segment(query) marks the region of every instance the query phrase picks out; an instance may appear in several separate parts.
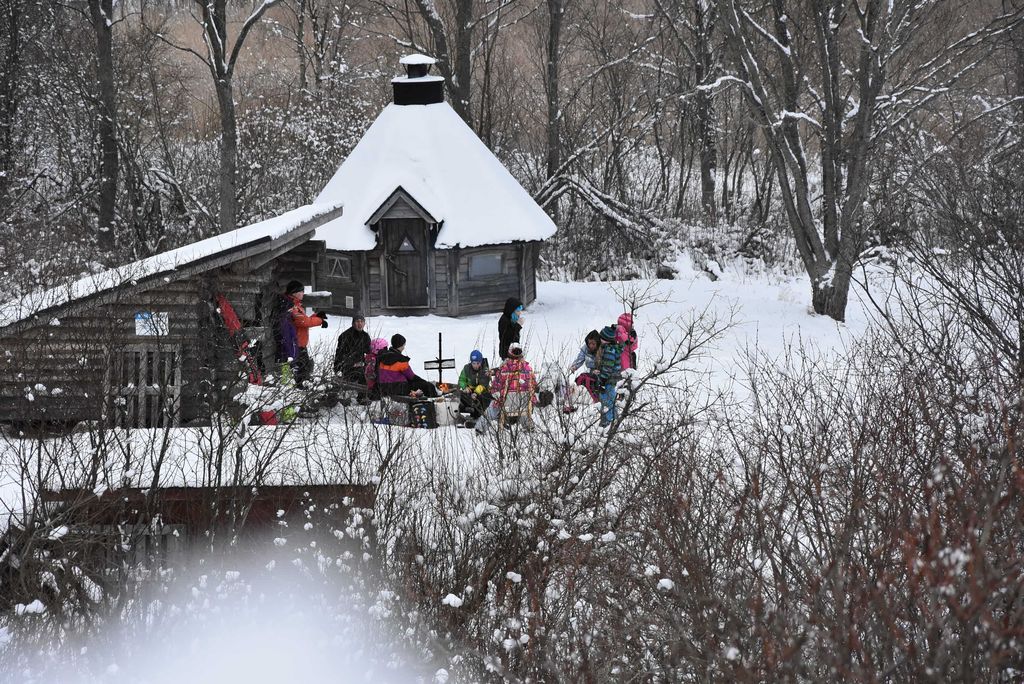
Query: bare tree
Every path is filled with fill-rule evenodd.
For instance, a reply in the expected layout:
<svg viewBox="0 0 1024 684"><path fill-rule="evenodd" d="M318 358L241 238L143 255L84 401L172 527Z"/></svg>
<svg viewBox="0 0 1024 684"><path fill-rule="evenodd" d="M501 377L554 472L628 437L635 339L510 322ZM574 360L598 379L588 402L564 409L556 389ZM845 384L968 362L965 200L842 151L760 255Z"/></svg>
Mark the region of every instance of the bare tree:
<svg viewBox="0 0 1024 684"><path fill-rule="evenodd" d="M113 0L88 0L89 17L96 41L96 76L99 114L97 127L100 149L99 213L99 246L108 251L114 247L119 165L119 154L117 138L117 93L114 67L112 34L114 25Z"/></svg>
<svg viewBox="0 0 1024 684"><path fill-rule="evenodd" d="M809 4L779 0L762 5L742 0L730 0L722 5L722 20L735 73L726 80L739 83L774 160L783 206L811 285L814 312L844 320L852 272L865 240L863 208L870 189L875 151L880 139L897 131L943 92L982 61L993 37L1011 32L1020 21L1020 12L1000 13L981 26L956 3L934 0L927 2L868 0L861 2L832 1ZM816 148L820 155L820 167L808 154ZM947 37L941 32L955 26L958 33ZM816 188L820 168L820 193Z"/></svg>
<svg viewBox="0 0 1024 684"><path fill-rule="evenodd" d="M700 0L672 0L668 2L658 0L657 6L659 13L665 21L675 49L685 58L685 63L676 63L674 68L680 94L692 101L692 105L683 111L683 115L691 114L698 149L701 190L701 207L706 216L713 219L717 216L716 195L716 176L718 169L717 130L720 123L715 120L713 83L718 76L721 46L718 34L718 5Z"/></svg>
<svg viewBox="0 0 1024 684"><path fill-rule="evenodd" d="M177 49L190 53L202 61L212 77L218 105L221 132L219 148L220 157L219 186L220 203L219 212L219 229L223 232L234 230L237 218L237 198L236 191L237 175L238 133L233 80L242 48L253 27L257 25L268 10L281 0L260 0L254 4L251 12L243 22L232 44L229 28L230 19L227 0L193 0L199 14L192 14L202 30L202 38L207 53L201 54L192 48L173 43L157 30L157 35Z"/></svg>

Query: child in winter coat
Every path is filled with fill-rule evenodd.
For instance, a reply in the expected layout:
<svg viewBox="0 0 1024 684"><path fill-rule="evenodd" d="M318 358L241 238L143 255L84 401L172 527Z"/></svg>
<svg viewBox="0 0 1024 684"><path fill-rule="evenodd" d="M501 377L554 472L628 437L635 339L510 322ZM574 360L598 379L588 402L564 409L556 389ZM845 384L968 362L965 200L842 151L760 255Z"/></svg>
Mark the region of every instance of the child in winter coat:
<svg viewBox="0 0 1024 684"><path fill-rule="evenodd" d="M413 392L432 398L439 396L437 390L432 383L421 378L414 373L409 364L410 358L403 354L407 338L400 334L394 334L391 339L391 348L381 353L377 360L377 380L379 389L382 396L406 396Z"/></svg>
<svg viewBox="0 0 1024 684"><path fill-rule="evenodd" d="M586 370L575 378L575 383L586 388L593 401L598 401L598 396L593 384L594 377L593 372L596 366L596 357L600 344L600 333L596 330L592 330L585 336L584 343L573 363L569 366L568 371L570 376L582 367ZM571 406L567 389L565 400L566 407Z"/></svg>
<svg viewBox="0 0 1024 684"><path fill-rule="evenodd" d="M617 415L615 402L617 389L616 384L621 379L623 344L616 339L617 332L614 326L607 326L600 331L600 337L602 345L597 355L594 384L598 392L601 404L601 428L609 425L616 419Z"/></svg>
<svg viewBox="0 0 1024 684"><path fill-rule="evenodd" d="M470 362L464 366L460 374L458 383L460 391L460 411L468 413L475 419L479 417L492 401L488 388L490 381L490 374L488 366L480 350L473 350L470 355Z"/></svg>
<svg viewBox="0 0 1024 684"><path fill-rule="evenodd" d="M616 329L616 341L622 343L623 347L621 359L622 370L635 369L637 360L638 338L633 323L633 314L624 311L618 318Z"/></svg>
<svg viewBox="0 0 1024 684"><path fill-rule="evenodd" d="M487 431L490 422L498 418L509 395L515 393L528 393L530 402L535 405L538 400L536 393L537 379L530 365L524 358L524 351L520 343L512 343L508 350L508 359L496 370L490 386L490 392L494 398L482 417L475 426L478 433L483 434ZM530 420L523 415L523 420Z"/></svg>
<svg viewBox="0 0 1024 684"><path fill-rule="evenodd" d="M380 354L388 348L388 341L383 338L374 338L370 344L370 351L364 355L364 365L363 370L368 392L371 398L379 398L379 390L377 386L377 359Z"/></svg>

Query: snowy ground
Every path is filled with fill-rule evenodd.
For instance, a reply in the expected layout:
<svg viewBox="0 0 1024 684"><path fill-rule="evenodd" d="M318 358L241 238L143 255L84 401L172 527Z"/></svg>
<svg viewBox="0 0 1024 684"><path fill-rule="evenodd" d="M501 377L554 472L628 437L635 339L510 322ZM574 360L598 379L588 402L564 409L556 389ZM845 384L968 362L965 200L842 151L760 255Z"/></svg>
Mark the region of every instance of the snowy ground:
<svg viewBox="0 0 1024 684"><path fill-rule="evenodd" d="M846 324L810 312L810 289L805 277L783 278L748 275L737 269L726 269L719 281L712 282L705 273L694 270L687 257L678 261L678 279L611 283L597 282L538 282L538 299L527 308L522 336L527 358L538 372L550 367L566 369L580 348L587 332L613 323L625 309L622 296L640 292L647 303L636 313L635 322L640 342L640 371L657 341L659 325L663 329L707 309L723 321L731 319L734 324L717 342L713 354L701 360L721 387L740 375L745 356L754 351L773 358L786 352L788 345L800 343L824 352L842 347L865 331L869 314L853 291ZM430 380L437 380L436 372L425 373L422 362L437 357L438 333L443 333L442 355L456 360L456 370L445 372L444 380L453 382L473 349L481 350L494 366L497 362L497 313L461 318L436 316L408 317L377 316L367 320L367 332L373 337L389 338L399 332L407 338L406 352L416 373ZM312 330L311 347L321 369L330 363L340 333L351 324L350 319L331 318L331 328Z"/></svg>
<svg viewBox="0 0 1024 684"><path fill-rule="evenodd" d="M868 313L853 291L846 324L809 313L809 289L805 278L751 276L739 269L726 269L719 281L712 281L683 257L678 262L679 279L617 283L589 282L538 282L538 298L526 310L523 337L527 357L539 374L564 374L589 330L613 323L626 308L622 302L642 292L635 320L640 342L640 373L663 354L661 338L678 339L680 324L703 311L730 325L705 355L691 360L692 371L707 373L708 388L743 395L745 361L751 354L780 359L797 345L826 354L856 340L868 326ZM244 438L246 463L237 472L252 472L279 443L271 468L259 466L265 480L329 481L342 472L363 481L379 464L359 461L360 453L381 452L380 443L402 441L404 451L421 452L428 461L443 459L447 470L470 472L485 450L476 447L472 432L451 427L428 431L368 425L358 408L353 411L335 410L330 417L332 428L324 432L321 425L287 427L288 435L277 436L273 427L249 432ZM439 316L370 318L367 328L372 337L387 337L399 331L409 340L406 349L416 373L436 381L436 371L423 371L423 362L437 356L438 332L443 333L443 356L456 359L456 370L445 371L444 379L453 383L472 350L479 349L496 364L497 313L457 319ZM164 436L140 430L123 436L124 450L141 455L133 464L113 463L101 486L148 486L153 466L145 456L160 450L168 452L163 471L164 484L197 484L206 465L202 454L216 448L217 438L198 428L182 428L169 435L170 447L158 447ZM23 477L31 478L37 457L48 458L48 450L69 449L68 445L6 440L0 443L0 524L6 529L8 517L22 510ZM330 366L338 336L351 321L334 317L330 328L312 330L311 347L321 370ZM87 454L89 434L81 434L82 452Z"/></svg>

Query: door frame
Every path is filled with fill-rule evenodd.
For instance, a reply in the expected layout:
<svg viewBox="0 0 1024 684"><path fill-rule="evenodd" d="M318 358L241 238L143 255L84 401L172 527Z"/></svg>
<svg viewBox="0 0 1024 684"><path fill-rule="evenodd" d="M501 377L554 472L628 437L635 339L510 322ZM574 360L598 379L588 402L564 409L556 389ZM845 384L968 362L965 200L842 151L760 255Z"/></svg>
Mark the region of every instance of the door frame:
<svg viewBox="0 0 1024 684"><path fill-rule="evenodd" d="M431 239L434 225L416 216L423 231L424 249L421 260L425 265L426 303L414 305L392 303L389 285L389 270L391 266L388 260L389 254L387 248L388 235L382 235L383 248L379 257L381 278L381 285L384 307L388 309L401 310L421 310L435 308L436 295L434 285L435 269ZM378 225L384 232L389 230L388 221L392 218L383 218Z"/></svg>

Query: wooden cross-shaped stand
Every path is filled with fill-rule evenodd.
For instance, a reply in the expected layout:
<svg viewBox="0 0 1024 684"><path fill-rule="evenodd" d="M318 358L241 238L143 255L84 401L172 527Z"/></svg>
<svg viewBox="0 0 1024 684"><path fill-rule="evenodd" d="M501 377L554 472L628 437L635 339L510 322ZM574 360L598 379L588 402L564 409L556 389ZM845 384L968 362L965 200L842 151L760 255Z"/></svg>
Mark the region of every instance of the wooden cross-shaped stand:
<svg viewBox="0 0 1024 684"><path fill-rule="evenodd" d="M443 369L456 369L455 358L443 358L442 343L442 333L438 332L438 355L436 359L430 360L424 362L424 370L437 370L439 376L438 383L443 384Z"/></svg>

